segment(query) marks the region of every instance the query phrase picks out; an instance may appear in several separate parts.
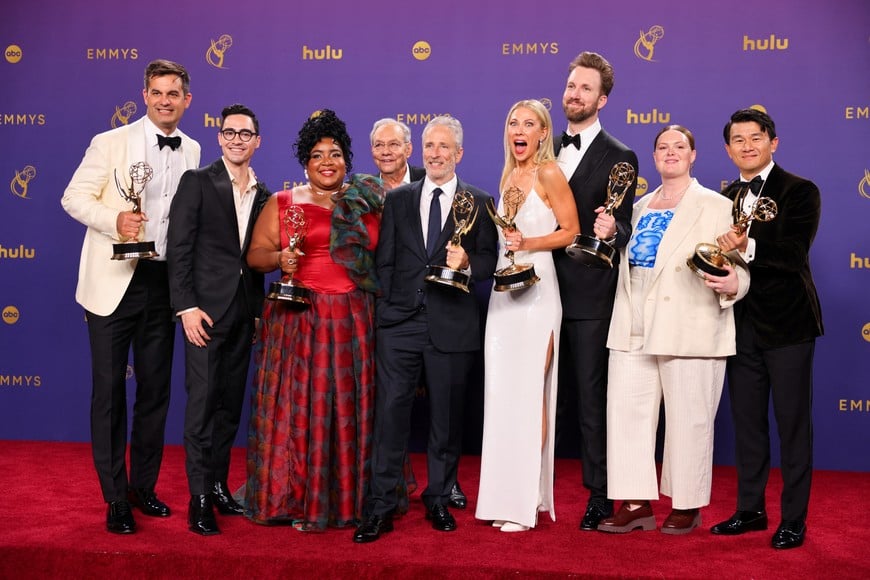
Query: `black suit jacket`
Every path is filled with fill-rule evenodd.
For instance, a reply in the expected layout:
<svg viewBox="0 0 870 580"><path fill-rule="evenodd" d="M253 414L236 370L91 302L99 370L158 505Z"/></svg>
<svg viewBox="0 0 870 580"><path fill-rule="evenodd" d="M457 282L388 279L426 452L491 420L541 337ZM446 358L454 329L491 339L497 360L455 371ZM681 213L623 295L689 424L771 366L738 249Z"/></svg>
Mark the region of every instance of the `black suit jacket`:
<svg viewBox="0 0 870 580"><path fill-rule="evenodd" d="M734 306L737 319L754 327L757 343L762 348L774 348L801 343L824 334L820 305L809 264L809 251L818 227L821 209L820 192L814 183L785 171L775 163L759 195L771 198L778 206L777 216L769 222L753 221L748 235L756 241L755 258L748 264L751 277L750 289L746 297ZM732 199L740 188L730 186L724 193Z"/></svg>
<svg viewBox="0 0 870 580"><path fill-rule="evenodd" d="M444 265L446 261L446 245L454 230L455 224L452 213L448 213L438 244L439 248L431 260L427 257L420 215L420 202L424 180L419 180L394 189L387 195L384 210L376 256L377 268L382 290L377 307L377 323L384 328L405 321L425 308L431 340L438 349L445 352L477 351L481 346L479 304L474 291L474 284L491 278L497 259L497 234L494 223L487 217L485 205L490 196L485 192L458 180L457 190L467 190L473 194L478 216L471 230L462 239L461 245L469 256L471 271L470 293L451 287L424 281L429 265Z"/></svg>
<svg viewBox="0 0 870 580"><path fill-rule="evenodd" d="M578 212L581 233L593 235L593 225L597 216L594 210L606 203L609 175L614 165L625 160L635 168L635 178L625 194L621 204L614 212L617 225L617 235L615 247L620 248L627 244L632 231L631 220L636 188L638 163L636 153L602 129L593 141L574 173L568 181L574 196ZM591 268L573 259L561 248L553 251L563 310L563 319L609 319L613 306L618 275L618 253L611 269ZM554 146L557 157L561 146L560 139L555 139Z"/></svg>
<svg viewBox="0 0 870 580"><path fill-rule="evenodd" d="M425 178L426 174L425 169L420 167L409 165L409 178L412 183L420 180Z"/></svg>
<svg viewBox="0 0 870 580"><path fill-rule="evenodd" d="M167 247L167 257L172 307L175 313L196 306L217 321L225 314L239 286L239 275L243 280L243 290L251 318L260 316L264 298L264 275L249 268L245 259L253 226L270 193L262 183L258 183L243 246L239 247L238 228L231 179L221 158L209 166L184 172L171 205Z"/></svg>

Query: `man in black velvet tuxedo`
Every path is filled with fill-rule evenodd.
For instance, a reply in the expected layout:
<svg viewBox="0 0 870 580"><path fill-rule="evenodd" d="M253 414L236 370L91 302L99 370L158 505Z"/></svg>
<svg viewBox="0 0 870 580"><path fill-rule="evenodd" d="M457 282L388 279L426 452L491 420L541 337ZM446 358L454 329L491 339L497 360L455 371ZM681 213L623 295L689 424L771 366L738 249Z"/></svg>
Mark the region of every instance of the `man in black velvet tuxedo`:
<svg viewBox="0 0 870 580"><path fill-rule="evenodd" d="M167 248L172 307L181 320L185 337L186 389L188 395L184 425L187 476L191 495L188 516L189 530L202 535L219 534L213 508L226 515L243 515L243 508L233 500L227 485L231 449L240 421L256 319L260 314L264 297L264 275L249 268L245 259L253 225L270 193L257 179L249 163L260 142L258 121L252 111L240 104L223 109L218 141L223 156L208 167L185 172L171 206Z"/></svg>
<svg viewBox="0 0 870 580"><path fill-rule="evenodd" d="M370 136L373 160L379 171L379 175L384 183L384 189L388 192L402 185L423 179L426 174L425 169L409 165L408 161L413 149L411 141L411 130L406 124L391 118L383 118L374 123ZM449 506L464 510L468 501L457 479L450 493Z"/></svg>
<svg viewBox="0 0 870 580"><path fill-rule="evenodd" d="M749 266L751 283L748 295L734 307L737 330L737 354L728 359L727 374L733 423L736 437L736 462L738 477L737 511L730 519L715 525L710 531L721 536L766 529L765 489L770 469L770 449L768 412L771 395L780 439L783 490L781 496L781 522L771 541L774 548L783 549L801 546L804 541L812 472L812 393L815 338L824 334L820 306L809 264L809 252L820 221L820 192L814 183L785 171L771 159L778 146L774 122L767 114L754 108L736 111L724 128L725 151L740 171L740 181L749 182L751 192L743 203L746 211L759 196L772 199L779 209L775 218L769 222L754 221L745 233L725 232L717 241L724 250L737 249ZM732 197L743 187L735 186L728 189Z"/></svg>
<svg viewBox="0 0 870 580"><path fill-rule="evenodd" d="M389 191L405 184L423 179L425 175L425 169L409 165L408 161L413 149L410 129L406 124L391 118L383 118L374 123L370 136L372 154L374 162L379 171L379 176L384 183L384 191Z"/></svg>
<svg viewBox="0 0 870 580"><path fill-rule="evenodd" d="M609 353L606 346L618 275L618 253L611 268L592 268L574 260L562 249L553 251L559 285L563 312L559 383L559 418L557 422L557 448L570 435L566 423L567 405L576 405L580 433L583 482L590 495L579 529L589 531L597 530L598 523L613 514L613 501L607 498L606 445L606 396ZM610 216L604 213L610 171L616 163L627 162L637 171L638 163L636 154L602 128L597 114L606 104L614 82L613 68L603 56L584 51L569 64L569 74L563 96L563 107L568 123L568 131L554 138L557 160L574 194L582 233L610 241L615 248L625 247L631 234L631 219L636 187L636 177L632 181L618 209Z"/></svg>
<svg viewBox="0 0 870 580"><path fill-rule="evenodd" d="M402 475L410 429L411 411L417 387L424 378L430 397L430 421L427 456L428 464L428 486L421 495L434 530L453 531L457 524L447 508L460 457L462 406L470 371L481 347L480 312L473 286L492 277L497 258L497 236L494 223L485 217L479 217L458 246L448 243L455 227L451 209L455 191L468 190L480 215L484 215L488 194L459 180L454 169L463 156L461 123L452 117L441 116L430 120L423 132L423 156L427 177L392 190L386 197L376 258L382 293L377 302L377 390L372 461L366 520L357 529L352 539L359 543L374 541L393 528L393 515L398 503L397 491ZM424 281L429 265L445 265L469 273L471 292Z"/></svg>

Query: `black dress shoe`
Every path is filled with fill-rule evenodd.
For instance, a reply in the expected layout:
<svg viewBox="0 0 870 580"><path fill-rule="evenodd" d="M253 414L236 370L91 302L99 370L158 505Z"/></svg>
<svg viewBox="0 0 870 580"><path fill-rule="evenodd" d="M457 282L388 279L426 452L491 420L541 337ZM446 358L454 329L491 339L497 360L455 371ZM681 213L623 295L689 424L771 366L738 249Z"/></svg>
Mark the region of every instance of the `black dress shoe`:
<svg viewBox="0 0 870 580"><path fill-rule="evenodd" d="M739 535L751 531L761 531L767 529L768 523L766 512L742 511L738 510L727 520L714 525L711 529L711 533L718 535Z"/></svg>
<svg viewBox="0 0 870 580"><path fill-rule="evenodd" d="M440 504L436 504L427 509L426 519L431 520L433 529L446 532L454 531L456 528L456 522L454 518L449 512L446 506Z"/></svg>
<svg viewBox="0 0 870 580"><path fill-rule="evenodd" d="M448 500L448 504L452 507L459 509L465 509L467 505L467 498L461 489L458 481L456 481L451 489Z"/></svg>
<svg viewBox="0 0 870 580"><path fill-rule="evenodd" d="M244 515L244 509L232 496L227 488L227 484L222 482L215 482L211 495L212 501L218 512L224 515Z"/></svg>
<svg viewBox="0 0 870 580"><path fill-rule="evenodd" d="M213 508L212 500L210 494L193 495L190 500L188 516L189 529L193 532L204 536L220 534L220 531L217 525Z"/></svg>
<svg viewBox="0 0 870 580"><path fill-rule="evenodd" d="M163 502L159 500L153 490L138 488L129 490L128 495L129 501L131 505L138 508L146 515L156 517L168 517L170 514L170 508Z"/></svg>
<svg viewBox="0 0 870 580"><path fill-rule="evenodd" d="M805 537L806 529L805 523L800 520L783 520L772 538L771 544L774 549L788 549L798 547L802 545Z"/></svg>
<svg viewBox="0 0 870 580"><path fill-rule="evenodd" d="M132 513L131 507L129 502L125 500L120 500L108 503L106 523L108 531L117 534L130 534L135 532L136 525Z"/></svg>
<svg viewBox="0 0 870 580"><path fill-rule="evenodd" d="M613 516L613 501L609 500L604 500L592 499L587 503L587 507L578 529L585 531L597 531L598 527L602 520L609 518Z"/></svg>
<svg viewBox="0 0 870 580"><path fill-rule="evenodd" d="M378 540L381 534L389 532L393 530L393 518L391 514L385 515L371 515L356 529L352 539L356 543L368 543Z"/></svg>

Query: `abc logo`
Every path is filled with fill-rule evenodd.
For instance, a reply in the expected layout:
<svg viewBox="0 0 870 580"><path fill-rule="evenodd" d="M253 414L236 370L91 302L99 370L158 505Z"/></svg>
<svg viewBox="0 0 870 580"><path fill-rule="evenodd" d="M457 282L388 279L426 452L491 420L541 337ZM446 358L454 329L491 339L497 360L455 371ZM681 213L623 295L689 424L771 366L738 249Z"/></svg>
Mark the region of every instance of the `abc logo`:
<svg viewBox="0 0 870 580"><path fill-rule="evenodd" d="M642 177L638 177L637 181L636 192L636 198L639 198L648 193L648 183L646 179Z"/></svg>
<svg viewBox="0 0 870 580"><path fill-rule="evenodd" d="M21 60L22 56L22 51L20 47L16 45L11 45L6 48L5 52L5 56L6 60L10 63L17 63Z"/></svg>
<svg viewBox="0 0 870 580"><path fill-rule="evenodd" d="M419 41L415 43L412 49L412 53L415 59L420 60L424 60L428 59L431 54L431 48L428 42L424 41Z"/></svg>
<svg viewBox="0 0 870 580"><path fill-rule="evenodd" d="M11 305L4 308L2 312L2 318L5 323L11 325L17 323L19 319L19 312L17 308Z"/></svg>
<svg viewBox="0 0 870 580"><path fill-rule="evenodd" d="M862 335L865 340L869 342L870 342L870 323L868 323L863 326L862 331Z"/></svg>

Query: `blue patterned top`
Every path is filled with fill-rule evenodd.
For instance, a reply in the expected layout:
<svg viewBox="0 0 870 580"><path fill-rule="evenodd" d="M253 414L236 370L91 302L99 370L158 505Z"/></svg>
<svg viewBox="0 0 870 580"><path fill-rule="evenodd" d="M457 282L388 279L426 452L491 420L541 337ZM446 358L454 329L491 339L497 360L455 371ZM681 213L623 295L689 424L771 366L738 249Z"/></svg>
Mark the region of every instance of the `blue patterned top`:
<svg viewBox="0 0 870 580"><path fill-rule="evenodd" d="M657 253L661 240L674 215L673 210L651 210L647 209L638 221L628 245L629 265L648 268L654 267Z"/></svg>

